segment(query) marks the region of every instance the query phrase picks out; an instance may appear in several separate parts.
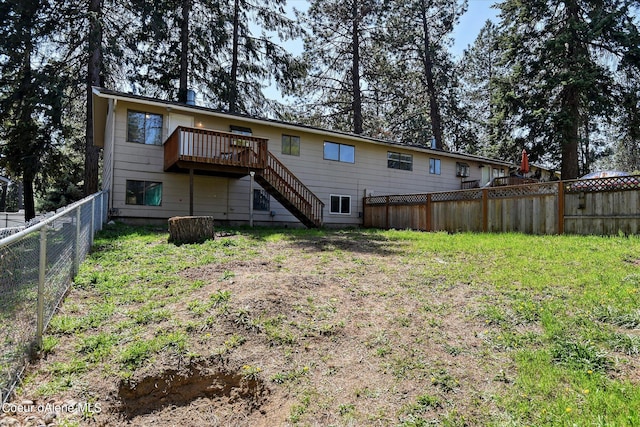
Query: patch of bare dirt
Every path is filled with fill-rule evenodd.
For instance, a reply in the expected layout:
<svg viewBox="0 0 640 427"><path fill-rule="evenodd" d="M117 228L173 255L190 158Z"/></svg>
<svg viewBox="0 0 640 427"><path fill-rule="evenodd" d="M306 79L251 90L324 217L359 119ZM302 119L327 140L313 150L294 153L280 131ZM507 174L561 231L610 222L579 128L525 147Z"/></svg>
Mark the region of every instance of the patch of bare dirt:
<svg viewBox="0 0 640 427"><path fill-rule="evenodd" d="M491 396L509 385L510 362L506 356L488 349L484 335L486 327L476 311L486 293L463 282L446 288L439 277L425 277L425 263L404 260L401 250L383 241L348 238L338 235L315 240L267 242L258 248L259 254L249 259L232 259L184 270L178 275L189 282L202 281L206 284L165 305L172 317L148 326L150 336L166 330L181 330L190 323L188 349L189 355L162 352L125 380L118 377L116 367L99 365L82 374L67 391L45 399L55 403L92 401L101 407L91 415L60 413L57 419L67 419L84 426L225 426L334 425L397 425L410 416L419 396L430 395L439 403L421 409L419 416L434 423L445 414L454 419L457 413L471 424L482 424L499 412ZM52 363L69 361L77 354L77 343L61 343L54 353L32 365L30 383L24 385L20 398L33 395L37 384L45 382ZM232 295L226 304L213 305L197 316L191 305L208 302L222 291ZM71 304L86 291L73 289L67 300ZM22 424L26 421L20 414L8 414Z"/></svg>

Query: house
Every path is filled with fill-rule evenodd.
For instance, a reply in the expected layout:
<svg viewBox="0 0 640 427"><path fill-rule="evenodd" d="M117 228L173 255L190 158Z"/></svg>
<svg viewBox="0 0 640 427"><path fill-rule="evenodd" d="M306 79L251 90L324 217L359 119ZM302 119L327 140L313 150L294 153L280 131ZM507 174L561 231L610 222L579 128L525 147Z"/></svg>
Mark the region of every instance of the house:
<svg viewBox="0 0 640 427"><path fill-rule="evenodd" d="M111 217L130 222L158 222L174 216L195 215L213 216L216 221L229 224L283 225L292 226L358 226L362 224L363 197L367 195L406 194L456 190L483 185L494 177L507 175L512 164L503 161L427 148L397 144L387 141L297 124L222 112L198 106L150 98L94 87L94 143L103 149L102 187L110 190L109 211Z"/></svg>

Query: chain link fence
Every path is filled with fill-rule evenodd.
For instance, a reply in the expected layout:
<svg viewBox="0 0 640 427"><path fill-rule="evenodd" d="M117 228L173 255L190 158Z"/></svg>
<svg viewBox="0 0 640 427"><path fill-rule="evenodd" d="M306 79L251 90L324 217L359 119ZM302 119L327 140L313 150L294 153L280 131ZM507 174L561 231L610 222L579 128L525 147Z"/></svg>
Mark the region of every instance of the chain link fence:
<svg viewBox="0 0 640 427"><path fill-rule="evenodd" d="M3 404L8 400L24 368L28 357L41 345L43 332L69 287L80 265L90 250L95 232L101 229L103 224L107 220L108 192L101 192L86 198L52 215L47 215L39 222L0 240L0 399Z"/></svg>

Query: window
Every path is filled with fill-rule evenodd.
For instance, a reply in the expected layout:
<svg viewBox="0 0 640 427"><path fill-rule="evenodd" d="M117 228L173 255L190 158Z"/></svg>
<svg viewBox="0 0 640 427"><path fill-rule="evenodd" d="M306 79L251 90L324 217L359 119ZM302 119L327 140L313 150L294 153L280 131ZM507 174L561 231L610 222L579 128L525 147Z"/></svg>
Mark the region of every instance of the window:
<svg viewBox="0 0 640 427"><path fill-rule="evenodd" d="M230 125L230 129L231 133L242 135L251 136L252 132L251 128L233 125Z"/></svg>
<svg viewBox="0 0 640 427"><path fill-rule="evenodd" d="M128 111L127 122L127 141L132 142L150 145L162 145L163 115L134 111Z"/></svg>
<svg viewBox="0 0 640 427"><path fill-rule="evenodd" d="M355 163L355 148L354 146L330 142L324 141L324 159L350 163Z"/></svg>
<svg viewBox="0 0 640 427"><path fill-rule="evenodd" d="M160 182L137 181L133 180L126 180L126 204L131 205L161 206L162 200L162 183Z"/></svg>
<svg viewBox="0 0 640 427"><path fill-rule="evenodd" d="M282 138L282 154L286 154L290 155L299 156L300 154L300 137L298 136L284 135L283 133Z"/></svg>
<svg viewBox="0 0 640 427"><path fill-rule="evenodd" d="M254 189L253 194L253 209L257 211L270 211L270 196L265 190L261 189Z"/></svg>
<svg viewBox="0 0 640 427"><path fill-rule="evenodd" d="M388 152L388 168L412 171L412 166L413 160L412 155L393 152Z"/></svg>
<svg viewBox="0 0 640 427"><path fill-rule="evenodd" d="M456 176L461 177L469 177L470 173L470 169L468 164L459 162L457 162L456 165Z"/></svg>
<svg viewBox="0 0 640 427"><path fill-rule="evenodd" d="M441 160L439 159L430 158L429 165L429 173L431 174L435 174L440 175L441 173Z"/></svg>
<svg viewBox="0 0 640 427"><path fill-rule="evenodd" d="M335 214L351 214L351 196L335 195L330 195L330 213Z"/></svg>

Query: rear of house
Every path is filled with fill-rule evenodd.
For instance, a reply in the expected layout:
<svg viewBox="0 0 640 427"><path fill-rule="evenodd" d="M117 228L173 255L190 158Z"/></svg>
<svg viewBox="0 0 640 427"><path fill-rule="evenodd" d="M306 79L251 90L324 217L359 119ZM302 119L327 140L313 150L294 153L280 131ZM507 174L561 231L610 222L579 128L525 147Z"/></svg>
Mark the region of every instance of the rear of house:
<svg viewBox="0 0 640 427"><path fill-rule="evenodd" d="M421 193L453 190L484 184L494 177L506 175L511 164L501 161L432 149L406 146L350 134L277 121L224 113L210 109L94 88L94 141L103 151L102 187L110 190L109 210L111 217L132 222L159 222L173 216L195 215L213 216L217 222L236 224L306 226L358 226L362 224L363 197L368 195Z"/></svg>

